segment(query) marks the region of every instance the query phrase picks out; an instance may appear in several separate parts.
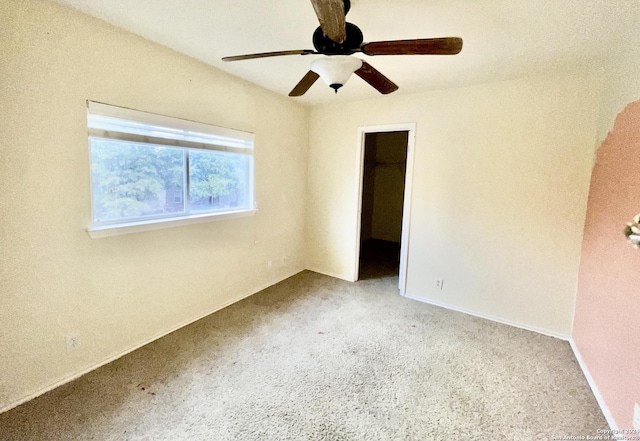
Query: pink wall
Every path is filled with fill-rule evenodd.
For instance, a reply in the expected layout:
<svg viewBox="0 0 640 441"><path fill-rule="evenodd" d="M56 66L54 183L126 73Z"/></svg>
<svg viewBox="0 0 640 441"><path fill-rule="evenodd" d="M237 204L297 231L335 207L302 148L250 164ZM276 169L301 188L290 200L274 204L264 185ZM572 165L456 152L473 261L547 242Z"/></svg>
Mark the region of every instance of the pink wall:
<svg viewBox="0 0 640 441"><path fill-rule="evenodd" d="M640 250L633 247L624 236L623 229L640 210L640 100L630 104L617 117L613 128L598 151L596 164L592 176L584 232L573 333L573 338L584 361L619 428L631 429L634 402L640 403Z"/></svg>

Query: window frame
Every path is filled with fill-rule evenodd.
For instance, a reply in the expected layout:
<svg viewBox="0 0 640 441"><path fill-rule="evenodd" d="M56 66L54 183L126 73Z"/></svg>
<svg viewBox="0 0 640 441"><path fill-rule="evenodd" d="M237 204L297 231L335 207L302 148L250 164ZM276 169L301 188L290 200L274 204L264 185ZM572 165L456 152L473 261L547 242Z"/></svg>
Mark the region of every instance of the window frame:
<svg viewBox="0 0 640 441"><path fill-rule="evenodd" d="M220 220L251 216L257 212L254 189L254 137L252 133L161 115L91 101L87 101L87 120L91 208L91 219L87 231L92 238L97 238ZM94 222L95 214L93 184L91 161L91 138L108 139L152 146L176 147L182 150L184 161L183 169L184 181L182 196L185 211L180 213L166 213L141 217ZM189 187L189 154L190 150L204 150L217 152L242 154L247 160L247 205L234 210L226 209L190 212L189 207L190 198ZM150 127L155 127L155 131L144 132Z"/></svg>

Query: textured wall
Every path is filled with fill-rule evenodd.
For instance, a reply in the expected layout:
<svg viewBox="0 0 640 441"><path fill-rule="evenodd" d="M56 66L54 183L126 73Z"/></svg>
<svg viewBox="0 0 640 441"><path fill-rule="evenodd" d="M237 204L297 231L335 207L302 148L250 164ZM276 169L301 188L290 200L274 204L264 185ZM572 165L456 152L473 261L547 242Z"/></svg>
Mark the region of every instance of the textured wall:
<svg viewBox="0 0 640 441"><path fill-rule="evenodd" d="M638 294L640 250L635 249L627 242L622 233L623 228L640 209L639 197L640 165L638 128L640 123L640 76L637 69L640 64L640 51L637 44L640 38L640 27L635 26L626 30L627 35L616 47L607 63L602 66L599 88L601 97L599 107L597 160L593 170L585 227L574 321L573 339L603 401L609 422L621 428L632 428L633 403L640 403L640 335L636 327L640 304Z"/></svg>
<svg viewBox="0 0 640 441"><path fill-rule="evenodd" d="M304 268L304 223L308 113L305 108L173 51L56 4L37 0L0 2L0 134L0 216L0 410L119 354ZM87 99L255 133L256 196L259 212L251 217L92 240L85 230L90 220L89 171L85 103ZM79 334L83 346L76 352L66 353L65 336L71 332ZM269 269L268 259L276 263Z"/></svg>
<svg viewBox="0 0 640 441"><path fill-rule="evenodd" d="M408 96L391 96L369 101L314 108L311 113L310 128L309 187L307 233L309 246L308 263L310 268L347 279L353 278L357 221L357 129L361 126L417 122L407 283L407 292L418 297L523 325L565 337L570 334L575 296L582 232L597 123L598 93L594 78L582 75L559 75L524 79ZM445 288L442 292L433 288L434 277L445 278Z"/></svg>
<svg viewBox="0 0 640 441"><path fill-rule="evenodd" d="M623 228L640 210L640 100L628 106L617 118L613 128L598 151L596 164L592 173L584 233L573 334L574 339L587 366L619 428L631 429L634 402L640 402L640 334L637 327L640 314L640 250L633 248L622 233Z"/></svg>

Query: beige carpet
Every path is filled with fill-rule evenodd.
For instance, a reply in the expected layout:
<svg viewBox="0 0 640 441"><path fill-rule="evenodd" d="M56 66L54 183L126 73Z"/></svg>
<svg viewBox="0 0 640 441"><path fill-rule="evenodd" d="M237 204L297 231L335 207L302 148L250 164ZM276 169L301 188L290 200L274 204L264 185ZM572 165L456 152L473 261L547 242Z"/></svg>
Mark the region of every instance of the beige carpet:
<svg viewBox="0 0 640 441"><path fill-rule="evenodd" d="M550 440L552 435L592 435L607 425L566 342L398 297L397 277L371 278L354 284L305 271L254 296L142 348L75 381L0 416L0 440L462 440Z"/></svg>

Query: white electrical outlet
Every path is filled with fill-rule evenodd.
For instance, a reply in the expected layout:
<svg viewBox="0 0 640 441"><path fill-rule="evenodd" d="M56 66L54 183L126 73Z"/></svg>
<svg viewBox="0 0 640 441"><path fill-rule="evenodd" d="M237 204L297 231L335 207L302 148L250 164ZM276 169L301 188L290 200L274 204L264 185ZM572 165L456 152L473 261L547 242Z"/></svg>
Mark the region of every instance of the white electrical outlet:
<svg viewBox="0 0 640 441"><path fill-rule="evenodd" d="M273 265L273 261L272 260L268 260L267 265L269 269L271 269Z"/></svg>
<svg viewBox="0 0 640 441"><path fill-rule="evenodd" d="M78 350L81 346L81 341L79 335L75 334L68 334L66 337L66 344L67 352L70 352Z"/></svg>
<svg viewBox="0 0 640 441"><path fill-rule="evenodd" d="M437 290L442 290L443 288L444 281L445 280L436 278L434 281L434 288L439 289Z"/></svg>
<svg viewBox="0 0 640 441"><path fill-rule="evenodd" d="M640 430L640 406L637 402L634 405L634 410L632 423L634 429Z"/></svg>

